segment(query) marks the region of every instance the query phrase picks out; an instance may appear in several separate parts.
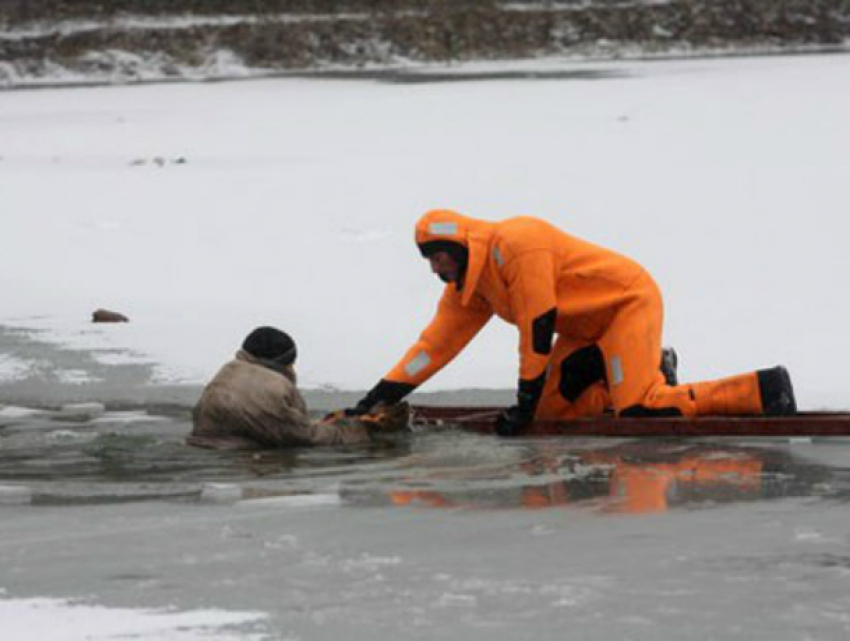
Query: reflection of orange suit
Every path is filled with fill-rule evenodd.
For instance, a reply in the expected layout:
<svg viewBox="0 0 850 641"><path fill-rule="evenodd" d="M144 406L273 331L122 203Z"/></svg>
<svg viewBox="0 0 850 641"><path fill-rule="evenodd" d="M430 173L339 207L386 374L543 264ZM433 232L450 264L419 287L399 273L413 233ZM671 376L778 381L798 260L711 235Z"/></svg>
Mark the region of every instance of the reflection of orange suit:
<svg viewBox="0 0 850 641"><path fill-rule="evenodd" d="M521 501L523 507L536 509L560 506L565 506L571 503L568 489L564 482L557 482L539 486L528 486L523 488Z"/></svg>
<svg viewBox="0 0 850 641"><path fill-rule="evenodd" d="M469 218L446 209L428 212L416 225L416 242L421 245L435 241L450 241L468 249L468 262L462 286L446 285L435 317L412 348L384 378L391 382L419 386L454 358L494 314L519 328L520 382L545 381L536 414L537 418L565 418L599 414L612 405L617 413L651 411L689 415L708 414L758 414L762 409L757 376L754 372L722 380L669 387L659 369L663 315L661 293L649 274L632 260L572 236L539 219L524 217L494 223ZM568 358L582 348L597 347L601 351L600 370L605 381L586 385L575 395L570 394Z"/></svg>
<svg viewBox="0 0 850 641"><path fill-rule="evenodd" d="M615 512L634 514L662 512L667 510L676 493L684 493L684 488L712 495L722 488L726 493L731 489L735 495L755 496L761 489L762 461L747 454L730 457L714 458L698 454L690 454L679 460L663 462L631 462L623 460L620 456L605 452L594 452L581 459L584 464L612 466L607 484L607 496L615 500L608 509ZM518 507L536 509L567 506L594 497L583 492L578 496L571 496L570 482L565 479L547 483L523 485L519 493L503 489L498 506L507 508ZM434 490L395 490L387 493L393 505L438 508L464 507L468 508L483 507L467 495L463 502ZM557 461L550 461L542 473L556 473ZM494 492L490 490L482 503L492 505Z"/></svg>
<svg viewBox="0 0 850 641"><path fill-rule="evenodd" d="M394 490L387 493L392 505L399 507L427 507L431 508L476 507L474 501L455 502L439 492L428 490ZM527 508L543 508L567 505L570 501L567 489L563 482L532 486L523 486L518 496L519 506ZM509 504L502 507L515 507Z"/></svg>
<svg viewBox="0 0 850 641"><path fill-rule="evenodd" d="M761 461L748 457L743 460L735 459L722 459L714 460L697 457L689 457L674 463L632 464L620 462L616 465L610 480L610 494L621 499L616 507L616 511L632 513L659 512L667 510L671 492L675 490L677 484L694 484L698 486L731 485L739 489L760 490Z"/></svg>
<svg viewBox="0 0 850 641"><path fill-rule="evenodd" d="M703 489L727 486L737 491L758 492L761 487L762 461L751 457L711 459L697 455L687 457L679 461L663 463L629 463L616 458L602 456L597 458L597 462L613 466L608 485L610 497L617 499L612 511L636 514L667 511L673 493L682 486L691 486ZM522 507L537 508L563 506L572 502L567 483L561 481L543 485L523 487Z"/></svg>
<svg viewBox="0 0 850 641"><path fill-rule="evenodd" d="M387 493L393 506L415 506L420 505L435 508L443 508L452 507L453 503L448 500L445 496L436 491L424 490L394 490Z"/></svg>

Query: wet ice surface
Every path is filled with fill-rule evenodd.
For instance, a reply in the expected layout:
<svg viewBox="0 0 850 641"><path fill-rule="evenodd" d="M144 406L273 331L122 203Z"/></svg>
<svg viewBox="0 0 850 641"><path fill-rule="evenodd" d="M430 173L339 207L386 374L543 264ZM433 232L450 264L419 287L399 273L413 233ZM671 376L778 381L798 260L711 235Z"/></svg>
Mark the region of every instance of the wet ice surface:
<svg viewBox="0 0 850 641"><path fill-rule="evenodd" d="M846 515L850 486L850 442L838 438L811 441L534 439L505 441L451 429L402 435L365 447L222 453L186 447L181 441L190 428L188 413L109 412L89 422L68 422L49 412L29 412L8 407L0 410L0 486L32 487L32 505L0 505L0 564L7 605L32 597L81 599L83 604L187 614L210 611L233 615L229 625L210 617L211 638L346 639L400 638L468 639L680 639L684 631L694 639L844 639L850 631L850 522ZM156 619L140 619L131 638L197 638L163 634Z"/></svg>
<svg viewBox="0 0 850 641"><path fill-rule="evenodd" d="M96 412L90 421L79 410L99 405L82 403L53 411L8 406L0 409L0 482L32 488L34 504L107 503L154 498L178 498L193 501L214 497L216 486L239 489L236 498L334 494L346 505L435 507L476 510L551 507L607 512L643 513L794 496L841 498L850 487L850 473L842 466L850 452L849 439L681 440L550 438L503 440L451 428L425 429L385 437L367 446L222 452L184 446L183 440L192 428L188 409L173 408L165 415L154 410Z"/></svg>

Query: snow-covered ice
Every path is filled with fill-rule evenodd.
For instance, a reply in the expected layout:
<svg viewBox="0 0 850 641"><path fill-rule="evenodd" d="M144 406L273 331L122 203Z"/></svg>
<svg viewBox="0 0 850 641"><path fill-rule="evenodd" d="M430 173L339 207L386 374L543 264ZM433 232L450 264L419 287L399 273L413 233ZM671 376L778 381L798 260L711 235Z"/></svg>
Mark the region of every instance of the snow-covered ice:
<svg viewBox="0 0 850 641"><path fill-rule="evenodd" d="M151 611L106 607L45 598L7 599L0 598L0 631L5 639L38 639L42 641L103 641L128 638L140 640L163 641L199 641L205 639L220 641L260 641L268 636L263 633L254 633L232 628L247 623L254 623L263 617L256 613L236 613L214 610L202 610L186 612Z"/></svg>
<svg viewBox="0 0 850 641"><path fill-rule="evenodd" d="M850 633L846 520L841 512L821 502L788 500L691 510L668 515L604 516L579 510L503 510L476 512L392 508L288 510L272 504L187 506L144 504L48 511L20 508L24 525L0 522L3 538L0 553L9 582L32 589L50 585L56 597L50 600L18 597L0 601L0 631L22 631L18 639L146 638L167 639L372 639L376 638L502 640L518 638L659 641L680 639L817 640L838 641ZM68 604L66 595L80 594L79 584L100 603ZM230 622L254 625L241 633L217 627ZM46 636L28 636L28 624L47 629ZM815 522L820 537L804 536ZM179 611L162 612L171 604L179 604Z"/></svg>
<svg viewBox="0 0 850 641"><path fill-rule="evenodd" d="M802 407L847 408L850 390L843 366L850 358L847 240L850 236L850 135L843 123L850 107L850 56L822 56L636 63L563 63L565 68L611 75L597 80L462 82L404 85L362 81L291 79L219 84L6 92L0 102L0 235L7 240L0 255L1 324L42 330L38 337L81 347L125 350L157 365L159 381L202 382L230 355L251 326L268 323L285 327L299 340L303 385L359 389L369 386L393 364L431 316L440 287L412 246L412 226L428 207L450 207L487 219L528 213L549 219L569 231L631 255L647 266L663 286L667 307L667 342L678 346L685 379L711 377L783 362L793 373ZM516 376L514 331L494 321L460 359L430 383L430 388L513 387ZM132 321L123 326L91 326L87 315L102 306L124 312ZM22 366L7 360L5 372Z"/></svg>

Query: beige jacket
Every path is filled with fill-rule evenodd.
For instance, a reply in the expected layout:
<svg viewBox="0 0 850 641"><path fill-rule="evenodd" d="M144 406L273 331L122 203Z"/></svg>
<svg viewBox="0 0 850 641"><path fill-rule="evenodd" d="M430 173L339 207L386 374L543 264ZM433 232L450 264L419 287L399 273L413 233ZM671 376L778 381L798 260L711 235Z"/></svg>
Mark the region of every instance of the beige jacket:
<svg viewBox="0 0 850 641"><path fill-rule="evenodd" d="M255 358L240 349L234 359L223 366L205 389L193 412L193 431L187 439L187 444L220 449L352 444L370 441L369 433L365 426L354 421L337 421L332 424L311 420L308 415L305 401L297 389L294 371L290 368L277 369L274 364Z"/></svg>

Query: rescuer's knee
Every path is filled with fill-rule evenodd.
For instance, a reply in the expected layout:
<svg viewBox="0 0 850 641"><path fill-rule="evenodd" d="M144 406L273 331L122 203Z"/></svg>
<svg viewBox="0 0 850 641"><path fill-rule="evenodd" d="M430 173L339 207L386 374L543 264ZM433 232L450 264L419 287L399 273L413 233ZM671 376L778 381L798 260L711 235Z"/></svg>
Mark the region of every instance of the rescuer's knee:
<svg viewBox="0 0 850 641"><path fill-rule="evenodd" d="M586 390L594 384L601 381L606 381L606 375L604 357L598 345L594 344L579 349L573 352L564 359L561 364L559 391L563 397L571 403L575 402L582 394Z"/></svg>

